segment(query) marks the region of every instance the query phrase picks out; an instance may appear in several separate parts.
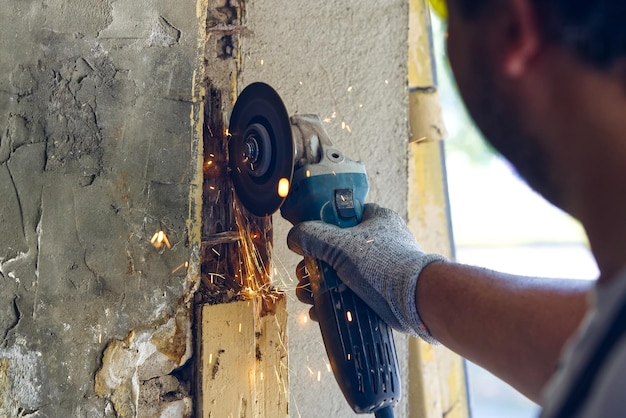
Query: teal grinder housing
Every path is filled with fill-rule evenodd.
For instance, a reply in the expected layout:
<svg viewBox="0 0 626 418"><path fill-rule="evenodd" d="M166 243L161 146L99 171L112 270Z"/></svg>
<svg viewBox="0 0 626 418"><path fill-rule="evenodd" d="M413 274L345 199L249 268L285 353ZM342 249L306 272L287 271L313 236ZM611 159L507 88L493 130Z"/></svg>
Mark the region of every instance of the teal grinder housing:
<svg viewBox="0 0 626 418"><path fill-rule="evenodd" d="M243 90L236 102L230 121L229 156L231 175L237 196L248 211L257 216L268 216L280 208L282 216L294 225L304 221L320 220L344 228L352 227L360 223L369 186L363 164L349 159L332 144L317 115L295 115L290 118L278 94L265 83L254 83ZM331 266L322 261L306 258L306 267L309 274L316 313L327 354L336 380L346 399L356 413L373 413L378 417L393 417L393 409L402 394L396 350L391 329L372 309L341 281Z"/></svg>

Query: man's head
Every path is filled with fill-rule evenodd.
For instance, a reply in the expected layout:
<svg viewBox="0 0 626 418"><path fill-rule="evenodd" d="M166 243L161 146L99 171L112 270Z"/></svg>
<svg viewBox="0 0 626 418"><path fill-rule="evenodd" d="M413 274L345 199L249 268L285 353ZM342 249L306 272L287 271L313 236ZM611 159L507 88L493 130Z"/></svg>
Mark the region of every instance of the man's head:
<svg viewBox="0 0 626 418"><path fill-rule="evenodd" d="M592 74L608 72L626 56L626 25L621 22L626 14L626 2L619 0L449 0L448 54L459 88L471 115L492 145L510 161L529 185L558 206L573 212L566 177L576 157L566 155L575 144L568 143L567 118L577 118L566 105L580 99L575 96L576 82Z"/></svg>
<svg viewBox="0 0 626 418"><path fill-rule="evenodd" d="M615 61L626 56L626 2L619 0L529 0L536 10L539 27L548 41L559 43L569 48L590 64L600 69L605 69L612 65ZM449 0L455 3L464 17L470 19L474 18L501 0Z"/></svg>

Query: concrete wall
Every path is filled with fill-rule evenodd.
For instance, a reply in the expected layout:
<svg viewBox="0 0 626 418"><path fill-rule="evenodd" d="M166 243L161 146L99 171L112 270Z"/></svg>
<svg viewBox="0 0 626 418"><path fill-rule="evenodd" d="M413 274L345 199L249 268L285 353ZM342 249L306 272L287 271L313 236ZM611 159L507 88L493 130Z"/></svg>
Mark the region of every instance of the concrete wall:
<svg viewBox="0 0 626 418"><path fill-rule="evenodd" d="M0 23L0 297L0 416L86 417L158 413L158 409L189 409L184 387L169 373L188 358L189 323L183 305L191 284L183 263L191 259L194 249L187 245L191 185L196 175L192 145L192 78L197 56L196 1L118 0L0 1ZM172 247L154 248L149 241L157 230L165 230ZM171 391L180 401L166 396ZM103 371L94 379L98 367Z"/></svg>
<svg viewBox="0 0 626 418"><path fill-rule="evenodd" d="M186 362L191 353L189 303L196 284L198 225L197 213L199 142L199 85L207 81L227 95L231 84L230 66L213 65L219 59L237 58L237 91L254 81L264 81L278 89L291 113L317 113L328 119L327 128L333 141L349 156L364 161L370 176L370 199L405 214L407 127L406 57L407 5L404 0L365 1L236 0L100 0L0 1L0 207L0 416L158 416L166 410L183 417L190 410L187 377L172 370ZM328 370L317 325L303 322L308 308L295 300L293 274L297 260L283 244L289 226L278 218L274 235L278 285L289 289L291 416L352 416ZM233 30L234 45L204 44L207 38L205 9L213 9L211 23L232 22L232 12L241 14L243 27ZM149 242L157 230L164 230L173 246L156 249ZM406 341L398 341L404 365ZM397 411L397 416L407 416L404 404Z"/></svg>
<svg viewBox="0 0 626 418"><path fill-rule="evenodd" d="M364 162L369 175L371 190L368 199L406 214L407 152L408 135L407 118L407 14L408 2L401 0L370 2L352 0L340 2L331 1L251 0L246 2L244 23L251 33L241 39L241 71L239 75L239 89L254 81L264 81L276 88L290 113L316 113L329 121L325 125L332 141L347 155ZM317 324L304 321L309 307L298 302L292 292L289 301L289 356L291 399L290 410L293 417L353 416L326 365L327 361ZM287 288L295 288L295 266L300 259L287 250L285 240L289 225L275 215L274 255L279 271L279 282L284 281ZM400 358L406 360L405 339L397 337ZM404 403L397 408L396 416L407 416ZM406 384L409 374L405 372L403 377ZM318 383L318 370L322 379Z"/></svg>

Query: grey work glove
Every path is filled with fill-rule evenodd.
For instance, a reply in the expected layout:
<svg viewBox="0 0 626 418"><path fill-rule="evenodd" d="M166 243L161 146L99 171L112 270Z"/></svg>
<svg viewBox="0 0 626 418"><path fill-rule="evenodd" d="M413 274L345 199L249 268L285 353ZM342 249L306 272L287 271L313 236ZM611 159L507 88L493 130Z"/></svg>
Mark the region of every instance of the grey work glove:
<svg viewBox="0 0 626 418"><path fill-rule="evenodd" d="M416 304L416 287L419 274L425 266L436 261L446 261L444 256L436 254L426 254L418 244L402 219L397 213L374 204L366 204L361 224L351 228L342 228L319 221L305 222L297 225L289 232L287 240L289 248L298 254L324 261L333 267L341 280L372 308L379 316L393 328L399 331L418 336L430 343L438 343L420 319ZM301 290L298 293L299 299L312 304L312 297ZM302 271L297 275L302 279Z"/></svg>

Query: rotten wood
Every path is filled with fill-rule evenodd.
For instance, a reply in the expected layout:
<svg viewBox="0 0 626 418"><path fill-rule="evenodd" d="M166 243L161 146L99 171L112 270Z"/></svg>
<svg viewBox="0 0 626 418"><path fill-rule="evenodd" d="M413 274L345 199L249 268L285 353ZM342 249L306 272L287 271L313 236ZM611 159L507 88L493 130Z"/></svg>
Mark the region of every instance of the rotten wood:
<svg viewBox="0 0 626 418"><path fill-rule="evenodd" d="M238 204L229 175L227 145L228 137L224 120L224 109L232 109L232 103L228 100L224 100L222 91L210 85L205 110L204 149L205 160L204 168L201 270L202 283L198 295L197 303L225 303L246 298L254 293L270 289L269 260L272 236L271 219L254 217Z"/></svg>
<svg viewBox="0 0 626 418"><path fill-rule="evenodd" d="M234 0L222 6L208 5L206 20L206 41L204 63L204 98L203 148L204 152L200 284L195 296L196 374L196 393L195 414L199 417L220 416L257 417L288 416L288 383L286 333L287 318L286 297L271 285L270 262L272 239L271 217L260 218L252 215L238 203L230 178L228 159L228 140L227 121L231 114L239 62L238 37L249 32L241 23L242 2Z"/></svg>

